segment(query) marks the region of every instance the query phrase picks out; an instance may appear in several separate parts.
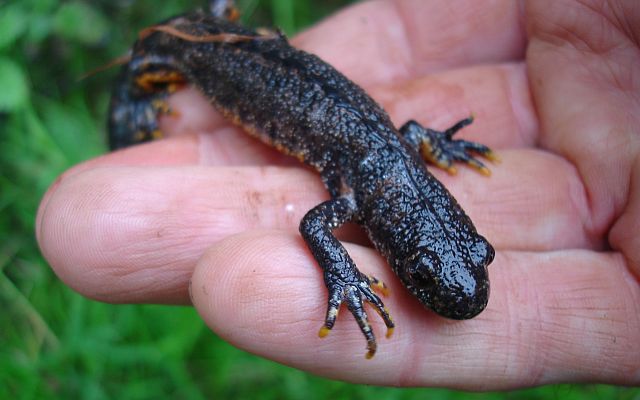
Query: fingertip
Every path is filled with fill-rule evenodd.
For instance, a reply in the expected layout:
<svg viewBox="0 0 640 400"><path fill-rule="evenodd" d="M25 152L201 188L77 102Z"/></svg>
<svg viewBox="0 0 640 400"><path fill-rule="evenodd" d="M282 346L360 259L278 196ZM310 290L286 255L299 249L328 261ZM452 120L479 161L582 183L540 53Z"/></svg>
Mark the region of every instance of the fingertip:
<svg viewBox="0 0 640 400"><path fill-rule="evenodd" d="M66 284L83 295L97 299L101 297L94 291L88 288L94 286L89 284L91 272L97 280L99 273L91 268L87 260L91 258L96 254L88 254L83 251L93 246L77 246L82 240L90 241L93 235L88 232L92 228L91 218L74 200L86 177L86 171L69 171L56 179L44 196L38 211L36 222L36 235L41 252L58 277Z"/></svg>
<svg viewBox="0 0 640 400"><path fill-rule="evenodd" d="M275 235L271 232L250 232L231 236L213 245L197 263L192 278L192 301L204 321L213 331L233 344L250 352L277 359L305 358L310 356L309 342L317 338L314 327L321 324L322 308L321 301L324 297L318 283L321 279L319 271L299 267L308 261L302 241L294 235Z"/></svg>
<svg viewBox="0 0 640 400"><path fill-rule="evenodd" d="M83 295L96 300L115 303L130 302L148 302L180 304L187 302L186 280L192 269L182 268L180 257L184 255L185 247L178 251L167 237L167 229L163 227L158 216L166 210L167 203L164 194L171 191L171 187L162 192L157 188L167 188L170 180L163 177L140 173L143 169L125 167L111 168L90 168L63 175L49 192L40 208L37 228L39 245L43 255L58 277L66 284ZM172 249L175 254L165 257ZM189 242L193 247L194 239Z"/></svg>
<svg viewBox="0 0 640 400"><path fill-rule="evenodd" d="M38 207L36 215L35 226L35 231L36 239L41 251L43 251L42 247L43 241L43 235L42 230L44 222L48 220L48 210L47 208L50 200L54 195L58 188L63 178L63 175L57 177L55 181L51 184L43 196Z"/></svg>

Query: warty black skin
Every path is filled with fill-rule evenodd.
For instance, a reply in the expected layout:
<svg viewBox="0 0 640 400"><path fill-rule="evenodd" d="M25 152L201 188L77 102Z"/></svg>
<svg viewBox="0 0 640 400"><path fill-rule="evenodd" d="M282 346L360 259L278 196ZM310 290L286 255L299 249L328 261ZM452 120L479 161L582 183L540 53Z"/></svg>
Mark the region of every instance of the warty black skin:
<svg viewBox="0 0 640 400"><path fill-rule="evenodd" d="M419 153L420 149L440 161L462 161L477 167L479 163L467 151L489 155L489 148L475 143L451 140L451 135L472 120L463 120L446 132L433 131L411 121L397 130L386 113L359 87L317 57L291 47L282 35L251 30L214 15L197 12L170 19L159 25L172 27L193 37L210 38L197 41L160 31L145 34L133 47L131 59L124 67L115 88L110 111L110 143L113 149L151 139L157 128L157 114L163 112L163 99L179 85L187 82L200 90L225 115L265 142L298 158L318 171L332 198L311 210L301 221L300 232L323 271L329 294L329 306L321 337L333 327L339 306L344 301L355 317L368 342L368 358L376 352L376 343L362 303L370 302L391 330L394 325L381 301L371 288L384 288L382 283L361 273L332 230L347 222L355 222L363 226L373 244L385 257L401 281L423 304L442 316L454 319L473 318L485 308L490 293L487 266L494 258L494 249L476 230L471 221L448 191L427 169ZM141 86L139 77L149 77L153 85ZM229 34L230 42L221 41L218 34Z"/></svg>

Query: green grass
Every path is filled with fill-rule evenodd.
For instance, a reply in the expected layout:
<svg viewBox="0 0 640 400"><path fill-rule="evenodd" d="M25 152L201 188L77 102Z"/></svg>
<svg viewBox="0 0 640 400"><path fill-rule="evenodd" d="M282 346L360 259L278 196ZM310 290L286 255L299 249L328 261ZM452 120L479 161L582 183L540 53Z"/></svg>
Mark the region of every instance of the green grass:
<svg viewBox="0 0 640 400"><path fill-rule="evenodd" d="M59 0L0 1L0 399L136 399L159 398L196 399L224 398L307 399L424 399L457 399L467 397L466 393L437 389L405 389L379 388L327 380L256 357L234 348L218 338L206 328L191 308L141 305L113 306L88 300L70 290L58 280L41 257L34 238L34 219L39 200L50 183L68 167L105 151L105 112L114 71L107 71L78 82L82 74L124 53L140 28L182 11L184 1L114 1L70 2ZM247 22L254 25L278 25L291 34L344 4L347 0L321 1L284 0L248 1L240 2ZM543 398L583 399L639 399L639 390L600 385L557 385L505 393L471 394L474 399Z"/></svg>

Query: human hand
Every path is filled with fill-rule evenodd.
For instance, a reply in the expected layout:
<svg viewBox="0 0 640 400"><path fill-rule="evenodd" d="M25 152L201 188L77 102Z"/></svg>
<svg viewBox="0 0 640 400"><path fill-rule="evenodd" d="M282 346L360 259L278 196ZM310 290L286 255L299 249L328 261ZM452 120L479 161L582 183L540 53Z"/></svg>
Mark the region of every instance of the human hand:
<svg viewBox="0 0 640 400"><path fill-rule="evenodd" d="M640 238L640 188L638 84L640 10L634 1L608 3L611 8L588 7L577 2L473 3L455 7L449 1L370 1L350 8L294 39L294 44L315 53L363 86L390 114L397 126L412 118L432 128L443 128L473 112L476 121L460 135L496 148L503 159L488 179L462 167L454 178L435 170L498 252L490 268L492 292L487 309L472 321L449 321L425 309L404 290L381 257L351 230L341 234L359 268L384 280L390 287L392 295L384 300L397 326L395 336L385 341L382 321L371 318L380 343L375 359L364 361L364 340L350 313L342 312L331 335L321 341L316 334L324 319L326 293L319 269L296 231L303 214L328 196L316 175L224 123L192 89L174 95L172 105L181 117L165 119L164 129L174 137L109 154L71 169L53 185L41 203L36 234L44 254L62 280L86 296L109 302L193 303L207 324L219 335L238 346L271 359L329 377L376 384L445 386L481 390L519 387L555 382L581 381L640 384Z"/></svg>

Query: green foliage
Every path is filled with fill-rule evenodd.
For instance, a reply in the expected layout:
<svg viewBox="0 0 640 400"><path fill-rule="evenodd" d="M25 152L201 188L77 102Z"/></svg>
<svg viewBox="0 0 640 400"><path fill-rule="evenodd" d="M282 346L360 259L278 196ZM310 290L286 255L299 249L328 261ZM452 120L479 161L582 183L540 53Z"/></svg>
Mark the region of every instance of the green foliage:
<svg viewBox="0 0 640 400"><path fill-rule="evenodd" d="M18 64L12 60L6 57L0 57L0 87L4 88L0 93L0 112L10 112L21 108L27 100L28 96L28 90L27 78Z"/></svg>
<svg viewBox="0 0 640 400"><path fill-rule="evenodd" d="M39 201L46 189L62 171L77 163L105 152L105 112L114 71L110 70L79 81L83 74L124 53L139 29L185 10L183 2L176 0L158 1L97 0L91 1L36 0L0 1L0 311L0 399L80 398L84 399L209 398L321 399L325 398L382 399L456 399L466 396L458 392L443 390L376 388L326 380L261 359L233 348L208 331L192 309L184 307L150 306L114 306L87 300L69 289L56 278L40 255L34 236L34 222ZM349 0L320 1L302 0L247 0L239 2L246 22L258 26L275 24L291 34L344 4ZM503 394L481 394L472 396L479 399L518 398L637 398L637 392L608 386L554 386L546 388Z"/></svg>
<svg viewBox="0 0 640 400"><path fill-rule="evenodd" d="M60 6L53 17L53 31L62 38L70 40L76 40L83 44L92 45L96 45L107 37L109 27L106 18L97 10L87 4L78 2L72 3L65 3Z"/></svg>

